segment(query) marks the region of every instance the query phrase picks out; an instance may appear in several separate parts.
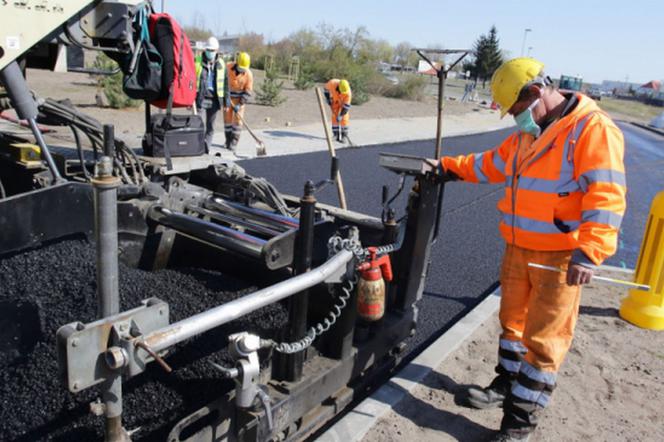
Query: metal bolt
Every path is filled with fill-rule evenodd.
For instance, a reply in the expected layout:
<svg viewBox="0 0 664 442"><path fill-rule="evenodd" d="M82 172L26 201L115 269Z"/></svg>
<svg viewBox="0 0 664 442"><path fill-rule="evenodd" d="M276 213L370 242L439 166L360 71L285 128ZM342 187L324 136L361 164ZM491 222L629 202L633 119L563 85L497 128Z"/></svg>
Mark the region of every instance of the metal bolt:
<svg viewBox="0 0 664 442"><path fill-rule="evenodd" d="M108 177L112 176L113 172L113 162L111 158L107 156L102 156L98 161L96 167L96 174L98 178Z"/></svg>
<svg viewBox="0 0 664 442"><path fill-rule="evenodd" d="M109 368L113 370L117 370L122 368L128 365L129 360L127 354L125 350L119 347L114 346L108 349L105 354L105 360Z"/></svg>
<svg viewBox="0 0 664 442"><path fill-rule="evenodd" d="M79 388L77 381L76 383L75 381L72 385L72 389L74 390L78 390Z"/></svg>
<svg viewBox="0 0 664 442"><path fill-rule="evenodd" d="M71 340L71 346L73 347L77 347L77 346L79 342L80 341L76 338L75 338Z"/></svg>
<svg viewBox="0 0 664 442"><path fill-rule="evenodd" d="M159 309L159 315L164 315L164 309Z"/></svg>
<svg viewBox="0 0 664 442"><path fill-rule="evenodd" d="M95 402L91 402L90 405L90 413L96 416L103 416L105 413L106 407L104 403L102 403L98 398Z"/></svg>

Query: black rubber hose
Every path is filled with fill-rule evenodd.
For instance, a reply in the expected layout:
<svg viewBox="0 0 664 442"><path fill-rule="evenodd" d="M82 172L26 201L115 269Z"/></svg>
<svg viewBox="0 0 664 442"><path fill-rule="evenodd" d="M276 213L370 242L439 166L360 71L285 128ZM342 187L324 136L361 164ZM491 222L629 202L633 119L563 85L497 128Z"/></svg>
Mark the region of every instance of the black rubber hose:
<svg viewBox="0 0 664 442"><path fill-rule="evenodd" d="M91 177L92 178L87 169L79 134L78 130L75 126L71 125L70 127L72 131L75 141L77 147L77 151L81 167L82 170L87 181L91 181Z"/></svg>

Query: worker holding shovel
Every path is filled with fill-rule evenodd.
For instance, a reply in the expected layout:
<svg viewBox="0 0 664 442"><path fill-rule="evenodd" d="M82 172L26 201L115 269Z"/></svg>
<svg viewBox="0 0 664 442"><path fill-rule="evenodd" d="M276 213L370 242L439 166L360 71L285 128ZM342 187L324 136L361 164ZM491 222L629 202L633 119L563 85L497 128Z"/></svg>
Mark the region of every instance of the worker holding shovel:
<svg viewBox="0 0 664 442"><path fill-rule="evenodd" d="M244 115L244 107L252 93L253 89L253 75L250 69L250 57L248 53L244 52L240 52L237 56L236 61L227 64L228 77L230 93L231 105L225 112L225 128L226 148L234 152L239 141L241 132L241 121Z"/></svg>
<svg viewBox="0 0 664 442"><path fill-rule="evenodd" d="M491 84L493 99L500 107L502 117L509 113L515 118L518 130L497 147L486 152L454 157L443 157L438 164L443 178L449 180L458 179L478 183L504 183L505 195L497 206L502 213L500 231L507 243L500 276L502 297L499 316L502 328L498 351L497 375L487 388L470 387L466 394L469 405L478 408L503 407L503 420L495 441L527 440L537 424L537 417L548 404L556 384L557 373L570 347L578 314L581 286L591 281L595 267L616 252L618 234L625 208L626 185L623 160L624 142L622 133L608 116L598 108L594 101L579 93L560 93L543 72L543 64L531 58L516 58L505 63L494 72ZM546 268L562 269L554 273Z"/></svg>
<svg viewBox="0 0 664 442"><path fill-rule="evenodd" d="M352 94L349 82L345 79L331 79L326 84L324 92L326 100L332 111L332 130L334 138L339 142L348 141L349 123L350 116L349 111L351 107Z"/></svg>

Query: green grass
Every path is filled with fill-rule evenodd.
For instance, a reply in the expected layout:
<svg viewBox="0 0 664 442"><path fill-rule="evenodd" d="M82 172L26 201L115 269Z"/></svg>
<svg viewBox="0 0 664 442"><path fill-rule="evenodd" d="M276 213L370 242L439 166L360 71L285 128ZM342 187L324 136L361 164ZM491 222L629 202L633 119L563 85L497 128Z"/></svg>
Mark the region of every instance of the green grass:
<svg viewBox="0 0 664 442"><path fill-rule="evenodd" d="M637 101L625 100L616 99L616 98L605 97L597 103L602 109L619 117L627 117L640 122L648 123L654 118L664 112L664 108L645 104Z"/></svg>

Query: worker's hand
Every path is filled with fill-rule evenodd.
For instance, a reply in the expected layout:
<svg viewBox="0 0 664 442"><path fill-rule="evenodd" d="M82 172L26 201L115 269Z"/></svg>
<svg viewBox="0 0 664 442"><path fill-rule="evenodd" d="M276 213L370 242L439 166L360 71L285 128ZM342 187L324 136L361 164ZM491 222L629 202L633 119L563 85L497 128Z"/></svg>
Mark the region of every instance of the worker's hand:
<svg viewBox="0 0 664 442"><path fill-rule="evenodd" d="M570 262L566 276L566 281L568 285L583 285L589 283L592 279L594 273L592 269L581 264L573 262Z"/></svg>
<svg viewBox="0 0 664 442"><path fill-rule="evenodd" d="M435 168L439 170L439 172L435 177L443 182L453 181L457 181L461 178L453 172L449 170L444 168L440 160L430 158L425 161Z"/></svg>
<svg viewBox="0 0 664 442"><path fill-rule="evenodd" d="M233 109L235 113L239 113L240 111L241 106L238 104L237 104L233 106Z"/></svg>
<svg viewBox="0 0 664 442"><path fill-rule="evenodd" d="M338 123L342 121L343 117L340 115L338 115L336 119L336 120Z"/></svg>

